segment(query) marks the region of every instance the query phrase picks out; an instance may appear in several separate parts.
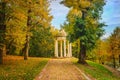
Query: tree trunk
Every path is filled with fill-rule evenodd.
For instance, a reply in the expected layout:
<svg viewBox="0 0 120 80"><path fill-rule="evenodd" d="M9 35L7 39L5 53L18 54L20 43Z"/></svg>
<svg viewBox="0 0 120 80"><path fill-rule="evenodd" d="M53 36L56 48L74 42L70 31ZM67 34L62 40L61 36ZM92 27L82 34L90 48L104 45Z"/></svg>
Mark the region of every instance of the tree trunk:
<svg viewBox="0 0 120 80"><path fill-rule="evenodd" d="M6 57L6 45L5 44L1 44L0 47L0 64L3 64L3 59L5 55Z"/></svg>
<svg viewBox="0 0 120 80"><path fill-rule="evenodd" d="M113 56L113 67L116 68L116 63L114 53Z"/></svg>
<svg viewBox="0 0 120 80"><path fill-rule="evenodd" d="M79 58L80 48L80 41L79 39L77 46L78 46L77 53L77 58Z"/></svg>
<svg viewBox="0 0 120 80"><path fill-rule="evenodd" d="M120 54L119 56L119 67L120 65Z"/></svg>
<svg viewBox="0 0 120 80"><path fill-rule="evenodd" d="M25 46L23 52L24 50L24 60L27 60L28 59L29 49L29 42L30 36L29 35L31 24L31 16L30 15L32 11L31 10L30 8L28 11L28 13L27 24L27 28L26 41Z"/></svg>
<svg viewBox="0 0 120 80"><path fill-rule="evenodd" d="M5 53L6 55L6 51L5 38L5 32L6 28L5 19L6 15L5 17L6 13L5 15L6 6L6 2L2 1L1 0L0 8L1 6L0 19L0 64L3 64L3 57Z"/></svg>
<svg viewBox="0 0 120 80"><path fill-rule="evenodd" d="M78 63L85 64L87 64L86 60L85 62L86 58L86 49L85 45L82 44L81 39L80 42L80 47L79 58ZM85 20L86 12L84 11L82 11L82 19ZM84 27L86 26L82 25L80 25Z"/></svg>
<svg viewBox="0 0 120 80"><path fill-rule="evenodd" d="M6 51L7 53L6 49L6 45L3 45L3 57L6 56Z"/></svg>
<svg viewBox="0 0 120 80"><path fill-rule="evenodd" d="M86 47L80 43L80 50L78 63L85 64L87 64L86 60L85 62L86 58Z"/></svg>
<svg viewBox="0 0 120 80"><path fill-rule="evenodd" d="M7 49L6 53L9 54L11 54L12 50L11 52L12 48L12 45L14 40L13 38L9 43L8 45L7 43L7 48L5 49Z"/></svg>
<svg viewBox="0 0 120 80"><path fill-rule="evenodd" d="M0 49L0 64L3 64L3 50L1 46Z"/></svg>
<svg viewBox="0 0 120 80"><path fill-rule="evenodd" d="M28 59L29 47L29 35L26 35L26 41L24 49L23 53L24 51L24 60L27 60Z"/></svg>

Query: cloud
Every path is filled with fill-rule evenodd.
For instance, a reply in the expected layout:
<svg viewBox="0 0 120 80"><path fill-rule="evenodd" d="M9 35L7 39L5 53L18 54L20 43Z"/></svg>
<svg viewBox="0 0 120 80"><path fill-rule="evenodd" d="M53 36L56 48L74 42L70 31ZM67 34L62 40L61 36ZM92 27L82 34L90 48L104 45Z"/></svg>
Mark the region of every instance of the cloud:
<svg viewBox="0 0 120 80"><path fill-rule="evenodd" d="M102 39L106 39L112 34L109 33L104 34L101 38Z"/></svg>
<svg viewBox="0 0 120 80"><path fill-rule="evenodd" d="M110 25L115 24L120 24L120 15L116 15L118 14L114 15L108 18L105 18L101 21L106 22L106 24Z"/></svg>
<svg viewBox="0 0 120 80"><path fill-rule="evenodd" d="M55 15L59 14L63 14L69 11L69 8L65 7L64 5L60 4L60 0L55 0L57 1L53 1L50 5L51 11L51 13Z"/></svg>
<svg viewBox="0 0 120 80"><path fill-rule="evenodd" d="M107 19L103 21L104 23L105 21L106 25L113 25L120 24L120 18L110 18L112 19Z"/></svg>

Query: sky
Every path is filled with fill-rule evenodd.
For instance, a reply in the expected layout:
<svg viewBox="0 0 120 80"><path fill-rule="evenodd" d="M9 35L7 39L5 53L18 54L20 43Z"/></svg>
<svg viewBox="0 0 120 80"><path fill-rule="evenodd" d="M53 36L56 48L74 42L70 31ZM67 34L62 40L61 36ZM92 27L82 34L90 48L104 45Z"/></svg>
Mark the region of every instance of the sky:
<svg viewBox="0 0 120 80"><path fill-rule="evenodd" d="M51 11L51 13L53 16L54 17L52 21L52 24L55 28L60 29L60 24L63 24L65 22L67 14L69 10L70 9L61 4L60 3L61 0L55 0L57 1L53 1L50 5Z"/></svg>
<svg viewBox="0 0 120 80"><path fill-rule="evenodd" d="M106 38L111 35L111 34L116 27L116 26L120 26L120 0L107 0L106 5L104 7L102 17L102 21L106 23L106 25L107 25L109 26L105 27L105 33L102 38ZM69 10L70 9L66 7L63 5L58 3L62 0L57 0L55 1L54 1L50 4L51 12L50 12L53 17L54 17L52 21L52 24L55 28L60 29L60 25L64 23L66 19L67 14Z"/></svg>

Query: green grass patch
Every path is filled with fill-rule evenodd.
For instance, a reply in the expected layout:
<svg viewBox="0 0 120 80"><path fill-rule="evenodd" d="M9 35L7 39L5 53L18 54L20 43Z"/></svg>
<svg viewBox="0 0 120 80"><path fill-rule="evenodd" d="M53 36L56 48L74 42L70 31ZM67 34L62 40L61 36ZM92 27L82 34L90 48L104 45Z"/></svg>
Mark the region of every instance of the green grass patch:
<svg viewBox="0 0 120 80"><path fill-rule="evenodd" d="M36 76L36 74L37 76L40 72L44 67L47 63L49 59L47 58L30 58L27 60L26 61L22 59L20 59L16 57L12 58L14 59L10 59L8 60L6 59L4 64L2 65L0 65L0 80L33 80Z"/></svg>
<svg viewBox="0 0 120 80"><path fill-rule="evenodd" d="M102 65L91 61L87 61L87 63L90 65L84 65L77 63L77 59L75 58L71 60L73 61L73 63L79 68L87 74L91 75L93 77L97 80L120 80L120 77L119 79L116 75L115 77L112 72L107 69Z"/></svg>

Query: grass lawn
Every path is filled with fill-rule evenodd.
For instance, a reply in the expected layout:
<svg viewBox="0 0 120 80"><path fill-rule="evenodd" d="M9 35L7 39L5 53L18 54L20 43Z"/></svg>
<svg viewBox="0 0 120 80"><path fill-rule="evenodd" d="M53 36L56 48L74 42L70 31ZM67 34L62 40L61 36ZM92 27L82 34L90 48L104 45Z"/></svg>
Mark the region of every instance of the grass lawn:
<svg viewBox="0 0 120 80"><path fill-rule="evenodd" d="M87 74L91 75L93 77L97 80L120 80L120 77L114 75L114 73L113 73L107 69L103 66L94 62L90 61L88 61L86 62L90 65L82 65L77 63L77 59L76 58L72 59L72 60L77 67L81 69L81 70Z"/></svg>
<svg viewBox="0 0 120 80"><path fill-rule="evenodd" d="M49 59L47 58L29 58L29 59L25 61L24 59L23 61L23 57L15 56L8 56L6 57L5 57L4 61L5 59L5 61L3 65L0 65L0 80L33 80L37 74L41 73L40 72L44 67L47 63Z"/></svg>

